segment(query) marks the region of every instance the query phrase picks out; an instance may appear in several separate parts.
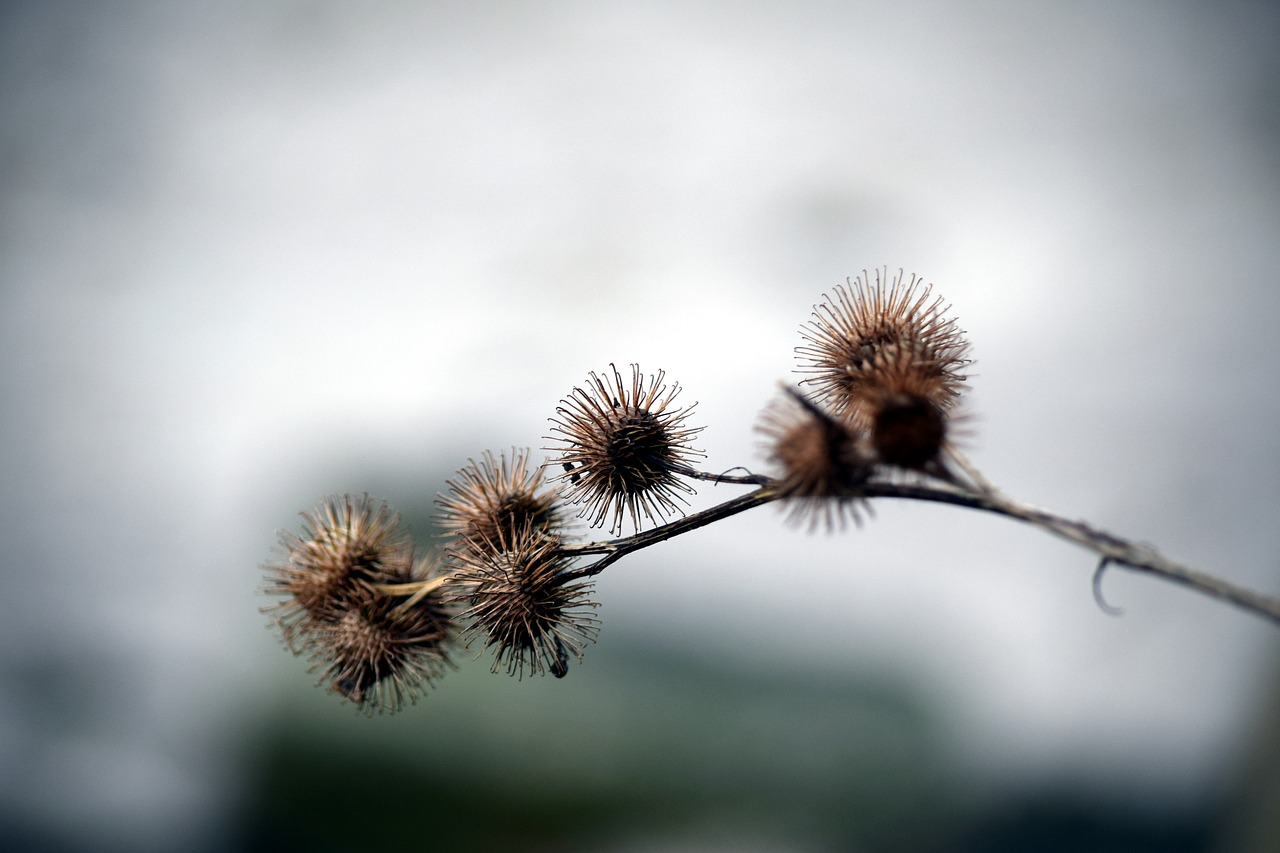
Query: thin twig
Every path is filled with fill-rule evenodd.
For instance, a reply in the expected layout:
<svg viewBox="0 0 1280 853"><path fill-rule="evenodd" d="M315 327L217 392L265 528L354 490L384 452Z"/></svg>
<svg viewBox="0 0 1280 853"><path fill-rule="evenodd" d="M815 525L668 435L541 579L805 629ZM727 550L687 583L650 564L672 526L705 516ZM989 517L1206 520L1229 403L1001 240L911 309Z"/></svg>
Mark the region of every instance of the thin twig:
<svg viewBox="0 0 1280 853"><path fill-rule="evenodd" d="M698 480L722 484L765 485L773 480L764 475L752 474L748 469L738 466L729 470L742 470L748 472L744 475L731 475L728 471L718 474L700 471L688 466L672 466L673 471L683 476Z"/></svg>
<svg viewBox="0 0 1280 853"><path fill-rule="evenodd" d="M1068 519L1053 512L1012 500L991 485L965 460L964 469L974 479L976 492L950 482L924 482L902 483L875 477L863 487L866 498L892 498L942 503L988 512L1022 521L1090 550L1101 559L1100 565L1115 564L1159 577L1229 603L1280 624L1280 600L1192 568L1165 557L1150 546L1119 537L1080 520ZM774 480L761 475L724 480L723 475L707 475L702 479L758 484L760 488L705 510L629 537L560 547L559 553L569 557L603 555L601 560L563 573L564 583L595 575L623 556L779 498L772 488Z"/></svg>
<svg viewBox="0 0 1280 853"><path fill-rule="evenodd" d="M1017 502L999 495L979 495L948 486L904 484L875 481L867 485L867 497L900 498L938 502L986 511L1027 522L1056 536L1079 544L1112 563L1157 576L1227 602L1280 624L1280 599L1262 594L1184 565L1165 557L1149 546L1130 541L1101 530L1085 522L1065 518L1043 509Z"/></svg>
<svg viewBox="0 0 1280 853"><path fill-rule="evenodd" d="M378 584L373 587L382 594L393 596L410 596L397 607L403 610L411 608L432 592L438 589L451 579L451 575L446 574L432 578L397 584Z"/></svg>
<svg viewBox="0 0 1280 853"><path fill-rule="evenodd" d="M948 441L945 446L945 452L949 456L977 488L978 491L997 498L1004 497L1000 490L983 475L961 450L952 443Z"/></svg>
<svg viewBox="0 0 1280 853"><path fill-rule="evenodd" d="M627 554L764 504L777 498L771 487L766 485L753 491L707 509L629 537L606 541L560 546L559 553L569 557L603 554L602 559L583 567L561 573L562 582L568 582L596 575L613 562Z"/></svg>
<svg viewBox="0 0 1280 853"><path fill-rule="evenodd" d="M1095 602L1101 610L1109 615L1120 616L1124 614L1124 609L1110 605L1105 599L1102 590L1102 581L1106 570L1112 563L1111 558L1103 556L1099 561L1092 580L1092 589Z"/></svg>

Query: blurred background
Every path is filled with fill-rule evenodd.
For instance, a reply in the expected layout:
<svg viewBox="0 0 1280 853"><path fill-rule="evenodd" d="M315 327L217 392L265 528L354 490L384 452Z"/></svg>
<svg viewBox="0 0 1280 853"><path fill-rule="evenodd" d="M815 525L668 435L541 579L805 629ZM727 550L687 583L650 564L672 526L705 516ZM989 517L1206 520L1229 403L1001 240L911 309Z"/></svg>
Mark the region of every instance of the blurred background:
<svg viewBox="0 0 1280 853"><path fill-rule="evenodd" d="M598 578L602 636L567 679L507 680L470 656L415 708L369 720L321 689L265 628L260 569L281 530L331 492L367 492L391 502L425 541L443 480L483 450L541 446L558 399L611 362L666 370L695 402L709 470L762 465L753 423L793 367L799 328L823 293L865 268L903 268L935 283L975 346L966 443L973 460L1008 493L1156 545L1174 558L1273 594L1280 593L1280 401L1273 370L1280 357L1280 8L1271 3L802 3L5 2L0 20L0 560L0 846L7 850L492 849L647 851L1005 850L1248 851L1280 849L1280 635L1274 625L1164 582L1112 570L1103 586L1120 619L1094 604L1089 554L1014 523L937 505L882 504L859 530L809 536L767 507L627 558ZM739 492L724 486L702 490L697 507Z"/></svg>

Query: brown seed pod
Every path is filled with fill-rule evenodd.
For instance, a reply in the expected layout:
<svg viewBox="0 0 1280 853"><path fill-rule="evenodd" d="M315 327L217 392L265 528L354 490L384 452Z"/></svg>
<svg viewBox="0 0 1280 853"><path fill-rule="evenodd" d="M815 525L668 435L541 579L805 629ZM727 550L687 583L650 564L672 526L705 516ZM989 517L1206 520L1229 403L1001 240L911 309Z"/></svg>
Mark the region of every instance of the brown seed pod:
<svg viewBox="0 0 1280 853"><path fill-rule="evenodd" d="M903 395L885 395L876 406L872 432L873 445L878 458L882 463L908 469L926 470L936 463L946 438L947 422L941 410L926 397Z"/></svg>
<svg viewBox="0 0 1280 853"><path fill-rule="evenodd" d="M445 603L441 588L407 598L381 594L338 609L309 636L305 647L313 662L312 671L320 671L322 682L367 713L395 712L407 702L414 703L420 694L451 667L449 654L455 627L453 607ZM433 579L439 566L433 562L398 578L398 583L407 584Z"/></svg>
<svg viewBox="0 0 1280 853"><path fill-rule="evenodd" d="M921 374L910 361L886 359L877 370L876 383L863 385L860 403L868 421L872 446L879 462L896 467L923 471L940 476L946 473L940 460L943 448L950 434L954 414L939 406L931 392L935 386L933 380Z"/></svg>
<svg viewBox="0 0 1280 853"><path fill-rule="evenodd" d="M684 425L694 406L674 408L673 403L680 390L678 384L665 385L663 371L647 377L633 364L630 384L625 383L617 368L611 364L612 381L591 372L585 388L575 388L556 410L549 439L559 444L546 449L558 455L546 464L565 469L560 476L567 500L583 505L580 514L596 527L609 519L612 532L621 533L625 514L638 532L644 519L657 524L681 510L683 494L695 491L677 477L681 469L687 467L690 458L703 455L688 444L700 429Z"/></svg>
<svg viewBox="0 0 1280 853"><path fill-rule="evenodd" d="M931 300L931 285L923 285L914 274L907 281L901 271L889 285L887 270L876 270L874 285L865 271L846 287L838 287L815 308L813 318L800 329L807 344L796 349L801 372L812 374L801 383L814 386L820 402L837 417L850 419L865 429L873 428L878 403L893 394L924 397L938 411L945 414L954 406L966 378L969 344L953 319L944 316L948 308L940 297Z"/></svg>
<svg viewBox="0 0 1280 853"><path fill-rule="evenodd" d="M320 625L332 620L335 614L372 598L374 585L393 582L402 577L412 563L412 544L399 528L399 516L384 503L376 504L367 494L356 497L349 495L331 496L315 511L301 513L304 520L301 536L286 532L279 533L279 549L284 559L265 564L265 594L286 597L284 601L262 609L271 615L286 647L297 654L301 642Z"/></svg>
<svg viewBox="0 0 1280 853"><path fill-rule="evenodd" d="M503 668L513 676L551 673L557 677L565 676L570 656L581 660L585 646L595 639L600 623L592 614L597 604L589 600L590 583L565 581L568 561L557 553L555 542L526 530L509 542L505 538L498 550L481 552L474 549L453 554L454 572L450 585L451 600L464 607L460 618L469 624L462 635L469 641L483 636L485 649L495 649L494 673Z"/></svg>
<svg viewBox="0 0 1280 853"><path fill-rule="evenodd" d="M450 547L495 550L500 541L514 541L518 533L528 527L538 534L557 536L563 525L563 512L555 490L543 486L543 468L529 469L528 450L512 449L510 463L505 452L497 459L487 450L479 463L472 460L447 483L449 493L438 498L436 503L440 510L440 522L452 539Z"/></svg>
<svg viewBox="0 0 1280 853"><path fill-rule="evenodd" d="M864 504L862 488L870 475L874 460L866 446L866 440L851 423L833 417L791 387L784 387L785 395L766 409L757 428L768 439L765 448L770 461L782 468L775 487L789 511L790 520L799 524L807 519L811 530L823 523L829 530L844 526L848 519L859 521L858 511Z"/></svg>

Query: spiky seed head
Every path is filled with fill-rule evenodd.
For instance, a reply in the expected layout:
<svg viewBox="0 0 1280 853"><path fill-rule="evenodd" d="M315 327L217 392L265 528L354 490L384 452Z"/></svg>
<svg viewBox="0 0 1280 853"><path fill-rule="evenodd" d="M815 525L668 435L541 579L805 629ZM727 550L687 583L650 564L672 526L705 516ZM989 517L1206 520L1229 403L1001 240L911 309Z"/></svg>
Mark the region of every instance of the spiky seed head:
<svg viewBox="0 0 1280 853"><path fill-rule="evenodd" d="M783 500L793 524L807 521L811 530L824 523L828 530L843 527L848 519L859 520L858 509L865 504L862 489L871 473L874 460L866 446L866 439L850 422L833 417L794 389L786 387L782 398L774 401L765 411L757 428L766 438L765 449L771 462L780 468L781 472L774 487Z"/></svg>
<svg viewBox="0 0 1280 853"><path fill-rule="evenodd" d="M865 270L846 287L837 286L814 310L813 318L800 331L807 344L796 349L801 372L811 374L801 382L815 387L819 402L837 417L848 419L869 430L876 419L875 405L887 395L904 394L923 397L944 415L954 406L966 379L969 345L941 297L931 298L931 285L923 284L913 273L908 280L902 271L889 283L887 269L876 270L874 285Z"/></svg>
<svg viewBox="0 0 1280 853"><path fill-rule="evenodd" d="M333 619L333 614L371 598L374 585L396 581L412 563L413 545L399 528L399 516L384 503L374 502L367 494L356 497L345 495L328 497L317 510L301 513L304 521L300 535L282 531L279 535L279 559L265 564L265 594L286 597L278 603L262 610L270 615L286 647L297 653L301 641L321 624Z"/></svg>
<svg viewBox="0 0 1280 853"><path fill-rule="evenodd" d="M946 437L946 417L932 401L925 397L905 395L886 395L875 409L872 437L878 459L883 463L903 468L922 470L937 461Z"/></svg>
<svg viewBox="0 0 1280 853"><path fill-rule="evenodd" d="M939 406L931 392L934 387L932 379L923 375L909 361L886 359L877 372L877 383L866 383L861 390L860 401L868 423L872 446L880 463L901 468L939 473L940 454L951 433L951 424L958 418L954 410L948 411Z"/></svg>
<svg viewBox="0 0 1280 853"><path fill-rule="evenodd" d="M608 518L612 532L621 533L624 515L638 532L644 519L657 524L680 512L685 501L681 493L693 493L693 489L679 479L679 471L702 453L689 444L702 427L687 427L686 421L696 404L677 409L673 404L680 390L678 383L666 384L663 370L646 377L634 363L629 384L611 363L611 377L591 373L584 387L575 388L557 407L548 439L557 443L547 449L557 455L547 464L559 469L567 501L581 505L580 515L589 519L592 526L602 525Z"/></svg>
<svg viewBox="0 0 1280 853"><path fill-rule="evenodd" d="M305 645L313 662L312 671L320 671L320 682L367 713L393 713L407 702L411 703L451 667L450 650L455 629L454 608L446 603L440 587L423 594L407 597L381 594L343 606L313 630ZM438 574L439 561L424 561L416 570L397 579L402 585L431 579Z"/></svg>
<svg viewBox="0 0 1280 853"><path fill-rule="evenodd" d="M451 538L450 548L477 548L495 551L500 541L514 541L518 533L528 527L536 534L557 537L565 521L556 490L544 486L544 472L541 467L530 469L528 462L529 450L512 448L510 461L504 452L496 460L491 452L486 451L479 463L471 459L447 484L450 491L437 499L442 527Z"/></svg>
<svg viewBox="0 0 1280 853"><path fill-rule="evenodd" d="M565 676L570 656L580 661L586 645L595 640L600 624L593 614L597 604L589 599L591 583L569 581L565 576L569 561L557 553L555 541L525 531L495 550L455 552L451 598L463 608L461 619L468 624L462 635L469 642L483 637L484 649L495 649L493 672L503 669L518 677L549 672L558 677Z"/></svg>

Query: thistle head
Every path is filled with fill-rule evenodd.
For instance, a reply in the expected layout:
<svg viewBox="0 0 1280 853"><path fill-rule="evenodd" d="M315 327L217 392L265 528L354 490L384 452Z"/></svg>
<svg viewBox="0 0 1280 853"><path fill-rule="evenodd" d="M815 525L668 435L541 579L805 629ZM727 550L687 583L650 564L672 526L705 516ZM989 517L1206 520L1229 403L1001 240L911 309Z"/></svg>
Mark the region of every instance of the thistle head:
<svg viewBox="0 0 1280 853"><path fill-rule="evenodd" d="M872 445L879 463L906 469L937 471L940 463L940 455L951 431L949 426L957 417L937 402L932 379L922 375L910 361L886 359L876 374L876 382L863 385L860 397Z"/></svg>
<svg viewBox="0 0 1280 853"><path fill-rule="evenodd" d="M836 416L854 420L869 428L875 419L875 407L884 394L904 393L923 397L944 414L955 404L966 376L969 344L954 320L944 315L948 308L940 297L931 299L931 285L922 285L914 274L907 281L902 272L889 284L886 270L876 270L874 285L865 271L846 287L837 286L814 311L813 318L800 331L807 344L796 349L801 372L811 374L801 383L814 386L820 403Z"/></svg>
<svg viewBox="0 0 1280 853"><path fill-rule="evenodd" d="M624 516L629 517L635 530L641 529L643 519L657 523L680 511L684 493L692 493L692 489L677 477L693 457L703 455L689 444L700 428L685 426L694 405L678 409L673 403L680 390L678 384L665 385L663 371L646 377L635 364L628 383L614 365L610 365L611 377L591 373L584 387L575 388L557 407L549 437L556 445L547 449L557 455L546 464L564 469L560 477L567 500L582 505L581 513L595 527L609 520L612 531L621 532Z"/></svg>
<svg viewBox="0 0 1280 853"><path fill-rule="evenodd" d="M416 699L452 666L449 655L455 629L454 608L445 602L439 587L407 598L384 594L353 602L332 614L332 618L320 624L307 640L306 649L313 661L312 670L321 672L320 682L367 713L393 712ZM401 584L415 584L432 580L437 574L438 563L428 563L398 579Z"/></svg>
<svg viewBox="0 0 1280 853"><path fill-rule="evenodd" d="M496 460L492 453L486 451L479 463L471 459L447 484L449 491L435 501L440 510L439 519L454 549L496 550L501 542L513 542L519 533L527 528L538 534L557 537L564 521L556 490L545 487L543 468L529 468L527 450L512 449L510 462L504 452Z"/></svg>
<svg viewBox="0 0 1280 853"><path fill-rule="evenodd" d="M284 600L263 610L271 615L286 647L296 655L307 654L323 682L367 712L396 710L406 700L411 701L449 665L449 647L454 630L452 610L443 600L437 584L406 600L387 590L407 586L421 588L437 572L438 562L415 564L412 543L399 529L399 517L383 503L377 504L366 495L355 498L347 495L331 497L314 512L305 513L302 534L283 533L279 536L284 559L266 565L266 594L287 596Z"/></svg>
<svg viewBox="0 0 1280 853"><path fill-rule="evenodd" d="M799 523L807 519L811 530L823 522L829 530L843 526L848 518L858 521L858 510L863 502L862 488L871 473L874 459L867 447L865 438L850 422L833 417L803 395L789 387L784 387L785 394L766 409L757 428L766 438L765 449L770 461L781 470L774 487L789 509L791 521Z"/></svg>
<svg viewBox="0 0 1280 853"><path fill-rule="evenodd" d="M593 641L600 626L592 611L599 605L589 600L590 583L571 581L566 575L570 562L557 552L557 543L526 528L509 540L504 531L498 548L472 548L452 554L451 600L463 608L461 619L469 624L463 635L468 642L483 637L484 649L495 649L494 672L503 669L516 676L551 673L557 677L565 676L570 656L580 660L586 645Z"/></svg>
<svg viewBox="0 0 1280 853"><path fill-rule="evenodd" d="M395 582L412 562L413 544L399 529L400 518L384 503L376 504L367 494L356 497L350 495L330 496L317 510L301 513L304 521L300 535L282 531L279 536L280 559L265 564L265 594L285 597L283 601L262 610L271 615L286 647L296 652L300 641L347 606L368 599L377 584Z"/></svg>

